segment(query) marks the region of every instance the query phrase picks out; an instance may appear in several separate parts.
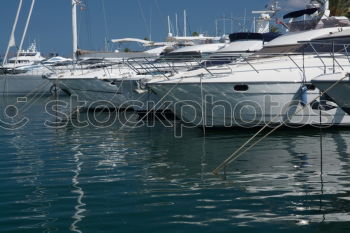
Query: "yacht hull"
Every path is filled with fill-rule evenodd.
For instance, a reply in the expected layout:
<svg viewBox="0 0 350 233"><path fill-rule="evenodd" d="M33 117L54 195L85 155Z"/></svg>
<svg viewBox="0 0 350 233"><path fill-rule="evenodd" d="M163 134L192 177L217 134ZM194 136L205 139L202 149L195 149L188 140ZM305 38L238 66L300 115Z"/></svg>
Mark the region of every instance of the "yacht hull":
<svg viewBox="0 0 350 233"><path fill-rule="evenodd" d="M27 74L23 75L0 75L0 95L9 95L21 97L25 96L38 95L51 95L51 92L50 92L52 85L49 81L42 78L42 75L36 75Z"/></svg>
<svg viewBox="0 0 350 233"><path fill-rule="evenodd" d="M302 99L305 98L301 91L302 83L295 82L267 83L249 83L249 89L245 92L236 92L233 87L241 83L214 83L199 85L195 83L162 84L154 83L150 85L152 89L156 93L171 105L171 110L185 123L197 126L216 127L255 127L262 126L268 123L275 124L283 123L288 126L294 127L307 126L313 125L318 127L320 124L325 125L350 125L350 117L340 108L334 107L325 111L320 111L315 105L302 107ZM310 101L318 96L318 90L307 91L306 98Z"/></svg>
<svg viewBox="0 0 350 233"><path fill-rule="evenodd" d="M146 86L145 82L146 84L147 79L125 79L123 80L117 79L112 81L119 89L125 101L123 105L136 111L144 112L151 111L159 111L163 109L159 105L159 97Z"/></svg>
<svg viewBox="0 0 350 233"><path fill-rule="evenodd" d="M123 108L122 103L125 101L123 97L116 86L107 81L100 80L96 78L73 78L71 79L67 78L62 79L50 79L59 88L71 96L75 96L81 101L85 102L84 107L91 109L100 108Z"/></svg>
<svg viewBox="0 0 350 233"><path fill-rule="evenodd" d="M99 108L127 109L139 111L146 111L152 109L155 103L159 100L157 96L148 89L145 89L140 79L127 78L123 79L109 79L87 78L66 78L62 79L56 79L50 80L54 83L61 89L70 94L78 96L80 100L86 102L85 107L90 109Z"/></svg>
<svg viewBox="0 0 350 233"><path fill-rule="evenodd" d="M312 80L312 83L323 92L326 92L327 96L328 96L337 103L339 107L340 107L346 112L350 115L350 95L349 97L350 89L350 80L348 74L342 73L335 73L337 74L323 75L318 77Z"/></svg>

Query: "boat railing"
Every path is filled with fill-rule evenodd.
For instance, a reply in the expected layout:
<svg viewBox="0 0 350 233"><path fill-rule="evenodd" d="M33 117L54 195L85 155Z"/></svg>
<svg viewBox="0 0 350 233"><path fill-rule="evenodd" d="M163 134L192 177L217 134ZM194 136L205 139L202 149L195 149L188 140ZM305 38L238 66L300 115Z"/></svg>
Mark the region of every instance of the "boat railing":
<svg viewBox="0 0 350 233"><path fill-rule="evenodd" d="M125 67L124 63L119 61L117 62L113 62L109 60L105 59L101 59L100 61L91 63L78 62L72 63L62 66L53 66L55 65L48 66L52 72L57 74L69 72L70 73L78 73L82 75L93 73L97 71L103 71L107 74L113 72L114 69L120 69L121 67Z"/></svg>
<svg viewBox="0 0 350 233"><path fill-rule="evenodd" d="M341 70L344 70L343 66L338 61L337 57L341 57L346 56L346 57L350 64L350 59L349 54L347 48L350 47L350 44L337 43L333 42L307 42L307 43L313 50L322 63L324 67L324 74L326 74L327 66L323 59L323 58L327 58L331 57L333 62L332 67L333 73L335 73L336 67L336 65L340 67ZM325 46L329 46L332 48L329 52L329 56L325 54L326 55L320 55L315 46L316 45ZM336 47L341 48L343 48L341 50L337 49L336 51Z"/></svg>
<svg viewBox="0 0 350 233"><path fill-rule="evenodd" d="M331 65L327 64L326 59L332 59L331 70L335 73L338 66L341 70L345 70L344 69L343 65L339 62L339 58L343 58L346 57L350 66L350 54L347 48L350 48L350 44L331 42L307 41L309 42L299 42L308 45L311 49L306 52L280 53L265 53L253 54L249 56L236 60L235 64L247 64L251 69L257 73L261 72L257 66L260 59L266 58L283 57L288 57L292 62L297 69L304 73L307 67L304 62L305 56L314 56L318 58L322 64L324 73L327 74L327 69ZM299 65L295 60L295 56L302 56L303 64ZM328 46L329 50L323 49ZM319 51L317 47L323 48Z"/></svg>
<svg viewBox="0 0 350 233"><path fill-rule="evenodd" d="M224 68L227 72L231 72L231 68L224 65L230 63L234 60L238 59L237 55L234 59L226 57L218 57L212 58L208 57L184 56L177 56L169 58L165 57L161 57L155 60L150 60L146 57L130 58L126 60L126 64L134 71L138 74L160 74L167 78L179 72L179 71L200 69L201 68L207 71L209 74L214 75L217 73L223 73ZM221 65L219 69L217 65Z"/></svg>

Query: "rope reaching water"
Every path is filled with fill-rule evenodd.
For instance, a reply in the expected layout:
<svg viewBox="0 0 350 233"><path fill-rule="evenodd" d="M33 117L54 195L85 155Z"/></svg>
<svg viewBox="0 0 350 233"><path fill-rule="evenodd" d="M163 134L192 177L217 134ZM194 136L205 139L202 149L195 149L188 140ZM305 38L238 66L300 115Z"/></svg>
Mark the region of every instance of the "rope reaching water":
<svg viewBox="0 0 350 233"><path fill-rule="evenodd" d="M202 119L202 125L204 136L206 133L205 127L206 121L205 111L204 104L203 88L203 84L202 81L203 75L200 76L200 80L201 96L201 103Z"/></svg>
<svg viewBox="0 0 350 233"><path fill-rule="evenodd" d="M243 149L251 142L263 131L273 123L280 116L277 116L274 118L263 127L246 142L240 147L223 162L216 168L212 171L216 176L221 170L225 168L231 163L262 141L286 123L286 121L283 121L265 135L255 142L250 146L244 150ZM320 94L307 104L293 114L292 113L291 117L301 112L304 108L312 103L329 91L333 88L344 79L349 78L349 74L346 74L346 75L333 84L323 92L320 92Z"/></svg>

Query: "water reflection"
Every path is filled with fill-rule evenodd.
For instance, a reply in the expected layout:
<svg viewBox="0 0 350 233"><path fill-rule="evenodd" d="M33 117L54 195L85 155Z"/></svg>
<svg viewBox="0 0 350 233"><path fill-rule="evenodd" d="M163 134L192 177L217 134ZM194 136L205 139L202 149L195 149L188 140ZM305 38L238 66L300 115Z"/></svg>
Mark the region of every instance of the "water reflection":
<svg viewBox="0 0 350 233"><path fill-rule="evenodd" d="M227 170L227 181L215 176L210 172L233 151L256 132L252 130L209 130L204 137L201 129L185 129L182 138L174 139L174 129L164 127L156 122L153 128L141 127L130 130L117 123L110 127L103 129L91 126L77 129L71 125L57 130L44 128L40 122L47 117L38 110L43 111L42 102L35 111L30 112L35 120L21 130L1 134L0 146L7 152L0 152L4 156L0 163L0 175L5 175L1 180L13 180L17 183L1 182L0 187L9 190L12 194L0 192L6 207L25 199L26 204L16 206L16 211L8 214L0 210L0 219L6 216L13 221L18 217L15 212L41 220L28 222L17 221L6 228L8 232L19 232L16 226L27 227L36 232L44 231L103 232L140 232L178 232L179 228L191 232L233 232L258 230L270 232L272 228L276 232L308 232L313 231L328 232L327 223L339 232L344 232L350 221L350 209L349 130L323 130L322 135L322 147L320 147L320 132L316 129L291 130L285 129L277 132L232 164ZM27 203L36 207L29 208ZM2 226L5 220L0 220Z"/></svg>
<svg viewBox="0 0 350 233"><path fill-rule="evenodd" d="M2 193L5 194L2 199L2 208L6 214L4 215L0 214L3 218L2 222L11 221L20 222L19 229L26 230L38 228L42 229L42 232L49 232L54 229L51 225L56 219L50 216L50 212L51 204L55 195L51 195L47 187L44 179L46 162L41 154L33 153L34 146L28 138L24 136L23 131L19 130L17 131L9 131L5 133L9 140L2 141L0 145L2 149L0 164L1 169L0 176L2 177L1 182L3 186ZM11 196L16 196L16 202L11 202ZM16 217L11 218L11 214ZM6 231L6 226L4 230Z"/></svg>
<svg viewBox="0 0 350 233"><path fill-rule="evenodd" d="M74 189L72 192L78 195L77 200L77 202L74 208L75 210L74 214L72 217L74 221L73 222L70 227L71 232L83 233L82 232L77 225L86 216L82 214L87 210L83 207L87 205L82 201L82 200L84 196L84 192L82 188L79 185L79 176L81 171L81 167L84 163L80 161L80 156L84 156L83 155L79 150L79 146L77 146L73 148L74 153L75 151L74 157L74 161L76 164L76 169L72 172L74 172L74 175L72 179L72 185Z"/></svg>

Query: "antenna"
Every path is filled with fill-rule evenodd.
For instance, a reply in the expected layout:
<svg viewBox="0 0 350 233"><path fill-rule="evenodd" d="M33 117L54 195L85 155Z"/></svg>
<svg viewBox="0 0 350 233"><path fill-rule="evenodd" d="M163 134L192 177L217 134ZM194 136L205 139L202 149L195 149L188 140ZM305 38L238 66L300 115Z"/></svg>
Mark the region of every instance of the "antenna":
<svg viewBox="0 0 350 233"><path fill-rule="evenodd" d="M275 2L269 6L266 6L267 10L257 11L252 11L252 14L261 14L256 23L255 17L254 19L255 31L259 33L266 33L270 31L270 23L271 17L275 15L281 9L278 5L279 3L277 2Z"/></svg>

